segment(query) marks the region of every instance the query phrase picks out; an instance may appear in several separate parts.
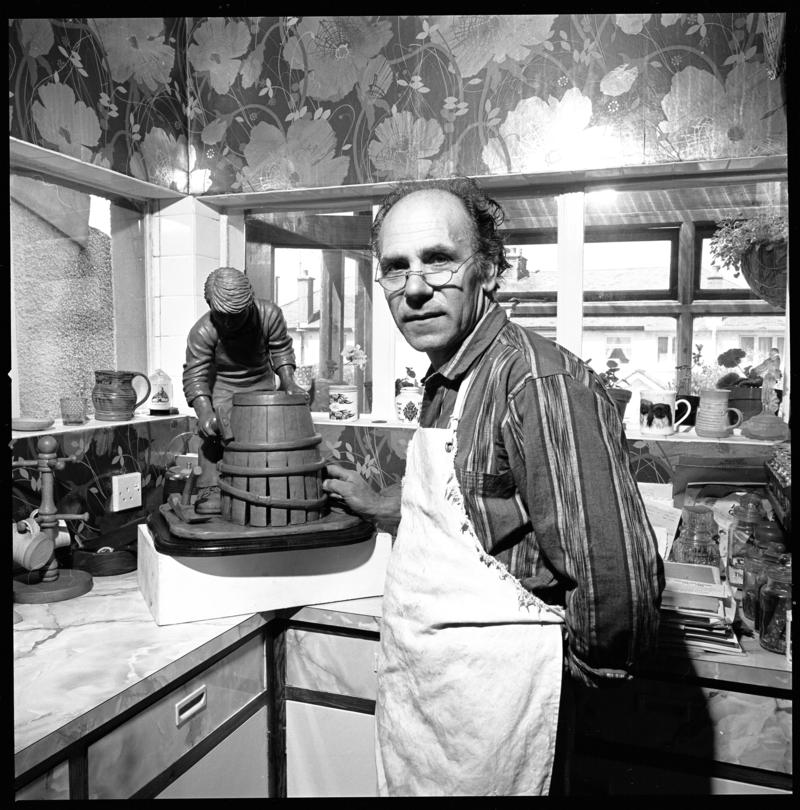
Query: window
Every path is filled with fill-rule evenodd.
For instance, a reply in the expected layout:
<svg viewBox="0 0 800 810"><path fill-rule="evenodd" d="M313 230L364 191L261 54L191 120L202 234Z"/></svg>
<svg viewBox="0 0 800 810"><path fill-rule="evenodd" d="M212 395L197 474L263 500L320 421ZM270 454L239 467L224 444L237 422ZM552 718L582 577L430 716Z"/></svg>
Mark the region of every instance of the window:
<svg viewBox="0 0 800 810"><path fill-rule="evenodd" d="M293 343L300 379L324 379L355 384L358 389L360 413L370 413L372 396L372 262L369 246L371 210L368 206L358 209L253 213L245 217L247 252L246 271L258 296L274 301L281 307ZM311 406L316 410L327 409L327 403L314 400Z"/></svg>
<svg viewBox="0 0 800 810"><path fill-rule="evenodd" d="M717 356L729 346L746 348L746 362L755 368L772 346L782 352L786 323L784 312L755 297L739 276L715 278L708 245L718 219L771 204L787 207L785 171L764 171L765 179L725 180L721 172L693 183L668 177L623 186L613 194L581 193L580 182L560 184L556 192L504 187L502 178L491 178L491 194L503 207L507 252L511 267L502 278L496 298L515 322L561 342L602 371L610 357L620 362L619 376L634 388L660 387L696 393L700 377L717 374ZM354 369L337 367L333 374L351 374L363 388L364 414L379 396L387 398L372 413L379 418L390 418L391 384L410 365L420 378L428 368L428 358L410 348L396 331L380 288L370 284L369 228L374 196L367 207L324 211L319 199L307 210L250 214L247 219L248 272L290 315L302 299L315 321L291 318L299 360L320 375L325 363L339 364L341 351L354 342L367 349L369 359L361 382ZM574 267L575 251L564 253L573 243L567 219L578 211L584 230L581 272ZM565 316L577 325L578 350L565 339ZM564 208L566 198L579 201L580 209Z"/></svg>
<svg viewBox="0 0 800 810"><path fill-rule="evenodd" d="M12 411L27 416L56 418L60 415L59 398L70 394L86 398L90 407L95 369L118 368L147 372L147 299L145 266L144 205L78 191L42 176L11 172L10 179L12 362Z"/></svg>

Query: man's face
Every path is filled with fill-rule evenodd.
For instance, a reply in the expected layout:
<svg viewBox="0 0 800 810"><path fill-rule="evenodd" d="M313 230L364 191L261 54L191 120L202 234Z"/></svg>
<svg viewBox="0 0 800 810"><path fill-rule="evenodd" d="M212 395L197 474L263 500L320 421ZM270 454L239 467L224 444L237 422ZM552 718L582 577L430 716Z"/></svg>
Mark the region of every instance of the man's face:
<svg viewBox="0 0 800 810"><path fill-rule="evenodd" d="M491 304L487 295L494 287L494 272L484 281L480 277L477 257L470 258L475 251L472 224L461 200L451 193L440 190L422 190L404 197L390 209L383 222L379 237L380 267L425 271L433 268L446 257L457 265L465 262L444 287L433 288L418 274L409 275L404 289L394 292L385 292L391 313L401 333L412 347L427 354L436 369L455 353Z"/></svg>

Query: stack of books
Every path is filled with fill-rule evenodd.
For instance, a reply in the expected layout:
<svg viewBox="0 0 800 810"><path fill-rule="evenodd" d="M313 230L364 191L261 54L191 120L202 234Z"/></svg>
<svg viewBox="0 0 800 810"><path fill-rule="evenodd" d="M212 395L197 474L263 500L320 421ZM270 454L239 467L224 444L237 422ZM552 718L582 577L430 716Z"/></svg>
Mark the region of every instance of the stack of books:
<svg viewBox="0 0 800 810"><path fill-rule="evenodd" d="M736 605L730 585L721 579L719 569L714 566L665 561L665 589L662 596L661 615L660 647L670 649L691 649L742 656L744 652L734 631L734 621L736 614Z"/></svg>

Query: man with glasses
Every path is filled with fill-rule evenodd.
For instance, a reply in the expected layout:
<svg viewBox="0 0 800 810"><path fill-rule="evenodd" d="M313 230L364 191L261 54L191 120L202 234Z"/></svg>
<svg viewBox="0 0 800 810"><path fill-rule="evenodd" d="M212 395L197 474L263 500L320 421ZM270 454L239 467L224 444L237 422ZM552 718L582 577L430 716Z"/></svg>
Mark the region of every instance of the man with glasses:
<svg viewBox="0 0 800 810"><path fill-rule="evenodd" d="M593 370L566 349L509 321L494 297L502 273L508 266L499 229L503 211L471 180L461 179L398 188L382 203L373 225L373 247L379 260L378 276L396 325L410 345L430 357L419 428L410 442L401 493L375 493L355 471L329 464L325 490L382 529L398 524L384 589L376 714L379 785L382 795L519 795L559 793L565 785L563 746L569 741L569 680L562 673L591 686L627 679L640 656L655 647L663 568L639 492L631 474L623 429L616 408Z"/></svg>

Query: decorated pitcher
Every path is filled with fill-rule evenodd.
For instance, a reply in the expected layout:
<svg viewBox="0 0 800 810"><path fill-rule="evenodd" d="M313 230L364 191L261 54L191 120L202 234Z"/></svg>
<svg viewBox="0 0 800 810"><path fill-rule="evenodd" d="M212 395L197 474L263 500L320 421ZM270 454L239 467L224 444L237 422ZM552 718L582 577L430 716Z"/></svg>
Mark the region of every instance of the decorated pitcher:
<svg viewBox="0 0 800 810"><path fill-rule="evenodd" d="M148 399L151 389L151 385L147 375L141 372L109 370L95 370L95 385L92 391L92 400L95 411L95 419L102 421L127 421L133 418L135 410ZM131 380L138 376L146 382L146 392L139 400Z"/></svg>

